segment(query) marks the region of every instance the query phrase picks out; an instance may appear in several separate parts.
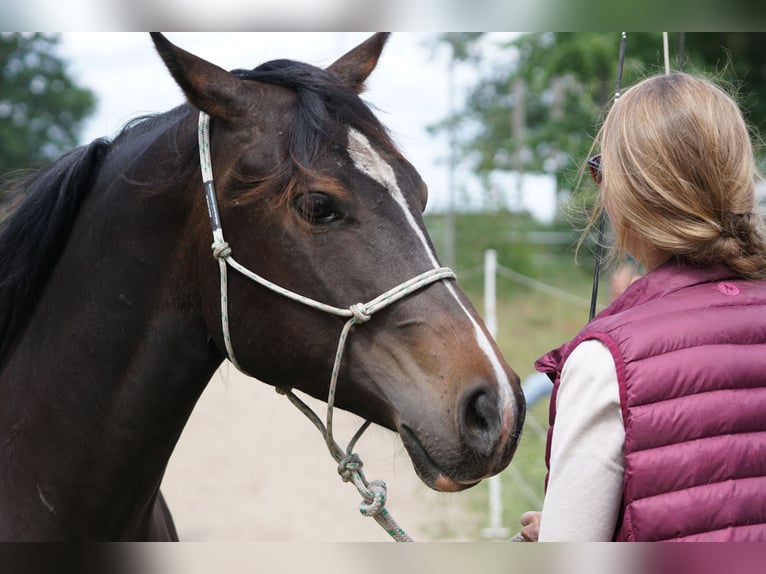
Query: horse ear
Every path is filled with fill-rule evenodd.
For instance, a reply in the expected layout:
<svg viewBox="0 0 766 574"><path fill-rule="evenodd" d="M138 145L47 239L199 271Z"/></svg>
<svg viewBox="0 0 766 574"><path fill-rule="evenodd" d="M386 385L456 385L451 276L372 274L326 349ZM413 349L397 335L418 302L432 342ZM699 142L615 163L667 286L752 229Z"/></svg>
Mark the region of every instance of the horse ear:
<svg viewBox="0 0 766 574"><path fill-rule="evenodd" d="M211 116L225 120L235 120L244 114L244 98L242 82L229 72L174 45L161 33L154 32L150 34L157 50L171 74L183 91L190 103Z"/></svg>
<svg viewBox="0 0 766 574"><path fill-rule="evenodd" d="M327 71L333 74L359 93L363 91L365 81L376 66L381 53L390 33L377 33L344 55L327 68Z"/></svg>

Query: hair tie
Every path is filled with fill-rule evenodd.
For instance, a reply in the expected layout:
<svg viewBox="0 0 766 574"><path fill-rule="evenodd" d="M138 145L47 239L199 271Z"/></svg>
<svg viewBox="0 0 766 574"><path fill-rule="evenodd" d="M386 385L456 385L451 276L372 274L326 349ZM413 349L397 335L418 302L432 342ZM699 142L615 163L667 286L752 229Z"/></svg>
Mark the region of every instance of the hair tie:
<svg viewBox="0 0 766 574"><path fill-rule="evenodd" d="M721 237L729 237L741 240L745 240L750 236L751 226L751 219L752 214L750 212L746 213L727 213L724 220L720 233Z"/></svg>

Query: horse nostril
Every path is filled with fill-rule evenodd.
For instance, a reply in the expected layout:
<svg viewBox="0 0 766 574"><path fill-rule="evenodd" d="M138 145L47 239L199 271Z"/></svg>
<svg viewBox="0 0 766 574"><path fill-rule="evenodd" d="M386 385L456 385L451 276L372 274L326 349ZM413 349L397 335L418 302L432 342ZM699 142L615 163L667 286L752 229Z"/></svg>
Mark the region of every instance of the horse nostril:
<svg viewBox="0 0 766 574"><path fill-rule="evenodd" d="M479 389L470 394L466 399L462 411L461 426L465 443L480 455L489 457L493 452L499 436L500 422L500 414L497 402L490 393L483 389Z"/></svg>
<svg viewBox="0 0 766 574"><path fill-rule="evenodd" d="M469 402L465 414L465 423L468 428L483 431L487 430L489 425L487 421L487 415L489 410L488 399L485 393L481 392L475 394Z"/></svg>

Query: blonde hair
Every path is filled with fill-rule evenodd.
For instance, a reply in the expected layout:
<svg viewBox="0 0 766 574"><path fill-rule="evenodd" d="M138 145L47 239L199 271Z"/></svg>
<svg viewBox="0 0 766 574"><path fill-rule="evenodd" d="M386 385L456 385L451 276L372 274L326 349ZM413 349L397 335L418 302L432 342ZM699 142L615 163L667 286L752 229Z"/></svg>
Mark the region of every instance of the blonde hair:
<svg viewBox="0 0 766 574"><path fill-rule="evenodd" d="M606 208L614 229L617 254L629 252L628 246L637 244L695 266L726 264L742 277L752 279L766 277L766 239L762 219L756 212L755 185L756 172L749 130L738 106L729 95L709 80L681 73L649 77L626 91L608 112L595 144L601 148L602 181L598 212Z"/></svg>

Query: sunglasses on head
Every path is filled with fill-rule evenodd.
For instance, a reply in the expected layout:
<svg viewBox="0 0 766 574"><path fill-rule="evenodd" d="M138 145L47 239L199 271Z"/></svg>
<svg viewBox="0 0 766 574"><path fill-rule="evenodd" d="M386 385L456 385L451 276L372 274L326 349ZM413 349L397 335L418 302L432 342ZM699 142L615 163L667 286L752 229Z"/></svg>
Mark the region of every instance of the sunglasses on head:
<svg viewBox="0 0 766 574"><path fill-rule="evenodd" d="M598 154L591 157L587 160L587 165L591 175L593 179L597 185L601 185L602 181L601 162L601 154Z"/></svg>

